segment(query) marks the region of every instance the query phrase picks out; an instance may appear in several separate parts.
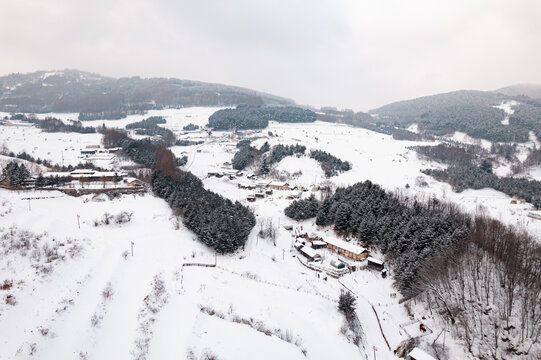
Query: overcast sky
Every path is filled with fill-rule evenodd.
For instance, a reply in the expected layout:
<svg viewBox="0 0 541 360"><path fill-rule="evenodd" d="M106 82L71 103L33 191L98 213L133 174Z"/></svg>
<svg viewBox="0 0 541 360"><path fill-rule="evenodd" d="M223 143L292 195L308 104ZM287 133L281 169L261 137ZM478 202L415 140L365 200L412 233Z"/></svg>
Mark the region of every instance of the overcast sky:
<svg viewBox="0 0 541 360"><path fill-rule="evenodd" d="M0 74L41 70L73 68L114 76L173 77L242 86L291 98L298 103L316 106L327 105L364 111L393 101L460 89L490 90L516 83L541 83L541 0L440 1L432 0L327 0L213 0L0 0Z"/></svg>

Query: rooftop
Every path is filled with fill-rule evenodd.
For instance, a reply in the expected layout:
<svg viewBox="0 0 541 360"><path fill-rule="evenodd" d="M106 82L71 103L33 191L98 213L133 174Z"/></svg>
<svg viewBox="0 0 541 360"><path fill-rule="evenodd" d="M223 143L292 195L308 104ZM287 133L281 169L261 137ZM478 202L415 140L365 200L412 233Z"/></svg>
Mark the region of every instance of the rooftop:
<svg viewBox="0 0 541 360"><path fill-rule="evenodd" d="M373 257L367 257L367 261L372 262L379 265L383 265L385 263L381 260L377 259Z"/></svg>
<svg viewBox="0 0 541 360"><path fill-rule="evenodd" d="M327 243L335 246L355 254L360 254L367 251L368 250L362 247L339 239L333 238L329 240L327 239L323 240Z"/></svg>
<svg viewBox="0 0 541 360"><path fill-rule="evenodd" d="M304 246L299 249L299 250L308 256L308 257L313 258L317 256L320 256L315 250L308 246Z"/></svg>

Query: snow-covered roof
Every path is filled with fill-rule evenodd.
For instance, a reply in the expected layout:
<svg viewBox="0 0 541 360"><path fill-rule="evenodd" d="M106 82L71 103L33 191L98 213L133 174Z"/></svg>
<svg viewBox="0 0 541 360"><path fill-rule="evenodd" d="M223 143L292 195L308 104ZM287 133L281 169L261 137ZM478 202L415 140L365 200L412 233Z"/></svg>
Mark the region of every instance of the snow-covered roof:
<svg viewBox="0 0 541 360"><path fill-rule="evenodd" d="M424 351L419 348L415 347L408 355L412 358L416 360L436 360L436 359Z"/></svg>
<svg viewBox="0 0 541 360"><path fill-rule="evenodd" d="M367 257L367 260L370 262L372 262L379 265L383 265L385 263L381 260L377 259L373 257Z"/></svg>
<svg viewBox="0 0 541 360"><path fill-rule="evenodd" d="M334 238L329 240L323 240L327 243L335 246L355 254L361 254L366 251L368 250L366 248L338 239Z"/></svg>
<svg viewBox="0 0 541 360"><path fill-rule="evenodd" d="M96 171L91 169L76 169L71 172L72 175L81 174L92 174L96 173Z"/></svg>
<svg viewBox="0 0 541 360"><path fill-rule="evenodd" d="M320 257L320 253L319 255L315 250L308 246L304 246L299 249L299 250L307 256L311 258Z"/></svg>
<svg viewBox="0 0 541 360"><path fill-rule="evenodd" d="M288 186L289 184L285 182L273 182L269 183L269 186L274 186L279 187Z"/></svg>
<svg viewBox="0 0 541 360"><path fill-rule="evenodd" d="M126 183L130 183L134 181L138 181L138 179L133 177L126 177L125 179L124 177L124 180Z"/></svg>
<svg viewBox="0 0 541 360"><path fill-rule="evenodd" d="M43 174L43 177L56 177L54 176L62 177L66 177L70 176L74 178L95 177L111 177L118 176L123 177L127 175L126 173L122 172L107 171L103 172L85 169L78 169L71 172L47 172Z"/></svg>
<svg viewBox="0 0 541 360"><path fill-rule="evenodd" d="M327 243L325 241L319 240L315 240L311 242L313 243L311 244L318 246L327 246Z"/></svg>

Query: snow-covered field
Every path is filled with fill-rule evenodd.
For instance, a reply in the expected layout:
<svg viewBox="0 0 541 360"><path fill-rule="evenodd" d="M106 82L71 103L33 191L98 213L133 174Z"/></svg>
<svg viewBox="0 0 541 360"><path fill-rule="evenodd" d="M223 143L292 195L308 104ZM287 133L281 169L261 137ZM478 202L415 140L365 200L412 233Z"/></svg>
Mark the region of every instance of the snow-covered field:
<svg viewBox="0 0 541 360"><path fill-rule="evenodd" d="M0 292L0 359L157 359L202 358L213 354L219 359L314 359L347 358L372 359L375 347L377 359L396 359L392 351L417 328L421 321L431 330L421 340L421 347L427 348L442 329L426 310L417 309L411 319L394 288L392 277L383 280L378 272L364 269L337 279L320 277L299 262L291 234L281 225L296 223L282 213L290 202L285 196L298 192L275 190L273 194L251 203L245 199L255 191L239 189L237 184L247 178L207 177L207 172L227 168L236 150L236 135L226 132L197 132L181 135L183 126L189 123L204 126L215 107L157 111L116 121L105 121L106 125L121 127L152 115L163 115L167 120L165 127L172 129L179 137L204 139L205 144L171 148L177 156L188 155L186 168L203 179L205 187L253 208L258 221L245 247L232 255L215 257L213 251L200 243L173 213L166 202L149 194L128 195L110 200L106 195L71 197L59 192L10 191L0 188L0 286L6 281L12 284ZM309 149L322 149L354 165L348 172L326 179L318 163L310 158L286 157L275 167L279 172L291 174L290 184L307 187L304 198L312 194L312 185L348 186L360 181L370 180L393 192L399 190L421 200L433 196L454 202L469 212L482 211L509 224L518 225L539 238L541 233L541 221L528 218L529 204L511 204L508 195L489 189L453 193L450 186L423 175L419 170L441 165L421 159L407 147L422 143L394 140L390 136L344 125L319 122L308 124L286 124L272 122L267 130L247 133L257 147L267 141L271 144L303 144ZM12 152L22 151L63 165L79 163L80 149L100 143L100 134L43 133L38 129L1 126L0 139ZM343 334L344 319L337 309L338 295L347 288L357 296L357 314L363 327L364 339L358 347ZM276 243L258 237L259 223L271 222L278 228ZM448 334L445 344L452 359L469 358ZM313 219L300 223L307 232L316 231L327 237L335 236L329 229L317 229ZM122 212L133 212L131 221L118 224L113 219ZM213 264L216 258L217 267L183 267L184 262ZM107 226L103 220L106 212L114 217ZM320 250L330 257L335 256L328 250ZM135 253L131 257L131 241ZM109 166L120 166L110 161Z"/></svg>

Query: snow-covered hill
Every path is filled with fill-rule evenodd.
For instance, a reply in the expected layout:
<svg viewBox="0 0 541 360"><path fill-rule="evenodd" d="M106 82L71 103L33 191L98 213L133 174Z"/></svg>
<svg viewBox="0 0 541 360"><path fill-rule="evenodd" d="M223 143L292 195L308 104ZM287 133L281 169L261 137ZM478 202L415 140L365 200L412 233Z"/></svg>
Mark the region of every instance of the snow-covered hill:
<svg viewBox="0 0 541 360"><path fill-rule="evenodd" d="M337 279L320 275L300 262L290 233L282 225L294 225L328 238L337 237L331 229L318 228L312 218L298 224L284 215L283 210L291 201L286 197L299 191L277 191L252 203L246 200L255 191L239 188L238 184L247 181L246 177L208 177L208 172L230 170L228 165L237 149L238 136L229 132L183 132L182 127L190 123L203 125L215 108L187 108L178 110L153 111L147 115L163 115L168 122L164 125L181 138L205 141L200 145L171 147L176 156L188 155L186 168L202 179L205 187L253 209L258 221L244 248L231 255L216 256L212 250L201 244L163 200L149 193L111 198L104 194L70 197L60 192L0 190L0 359L158 359L215 357L219 359L299 359L360 358L395 359L393 351L405 338L421 335L421 346L428 349L433 341L441 348L442 338L434 339L444 328L425 308L414 308L409 314L394 286L392 275L383 280L378 272L362 269ZM508 195L489 189L469 190L456 194L450 187L420 173L422 168L443 166L420 158L408 147L420 143L403 141L364 129L318 121L310 124L288 124L272 122L264 131L244 132L257 148L267 141L272 145L302 144L308 148L324 150L352 164L351 170L327 179L316 161L307 157L285 157L276 167L292 186L306 187L301 197L322 196L316 185L347 186L368 179L390 190L421 199L433 196L453 202L467 212L480 211L526 230L535 236L541 235L541 221L526 217L531 208L530 204L511 204ZM68 165L80 162L80 150L100 143L100 134L44 133L35 128L0 126L3 145L13 152L26 151L34 156ZM347 289L357 296L357 313L364 335L358 346L354 344L344 328L344 317L337 309L338 296ZM445 344L450 359L469 358L463 347L448 333ZM258 237L260 226L272 222L278 232L275 241ZM107 126L121 126L140 120L141 115L118 121L105 121ZM216 264L216 267L182 266L187 263ZM419 334L420 321L431 330ZM120 166L121 162L102 162L108 166ZM328 259L337 255L321 250ZM120 213L132 214L128 222Z"/></svg>

